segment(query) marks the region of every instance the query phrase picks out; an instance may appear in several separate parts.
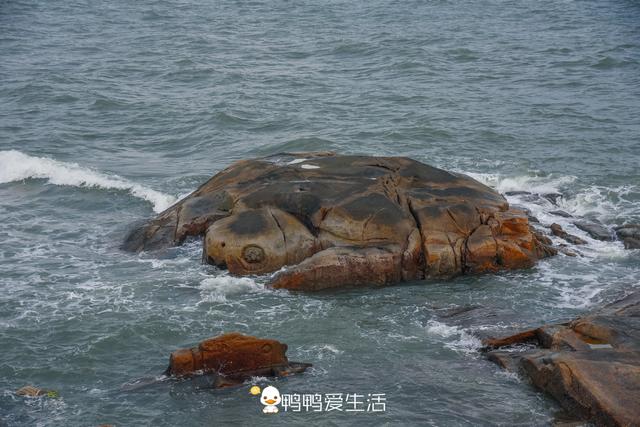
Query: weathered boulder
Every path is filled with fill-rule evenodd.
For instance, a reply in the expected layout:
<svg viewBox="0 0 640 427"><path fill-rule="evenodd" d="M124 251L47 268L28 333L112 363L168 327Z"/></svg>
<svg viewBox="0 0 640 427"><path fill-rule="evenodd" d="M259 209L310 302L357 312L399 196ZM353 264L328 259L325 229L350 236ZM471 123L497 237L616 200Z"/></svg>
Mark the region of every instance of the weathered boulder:
<svg viewBox="0 0 640 427"><path fill-rule="evenodd" d="M485 340L489 358L504 367L519 371L529 378L534 385L554 397L568 411L575 415L600 425L629 426L640 425L640 332L640 292L636 292L592 315L579 318L568 323L551 325L527 331L505 338Z"/></svg>
<svg viewBox="0 0 640 427"><path fill-rule="evenodd" d="M215 388L239 384L254 376L273 376L280 377L303 372L312 365L305 363L289 362L286 356L287 345L272 339L264 339L237 333L230 333L202 341L197 347L177 350L171 354L169 366L165 373L172 376L181 377L187 377L205 374L215 376L211 384Z"/></svg>
<svg viewBox="0 0 640 427"><path fill-rule="evenodd" d="M539 259L556 253L531 227L525 212L511 208L500 194L467 176L438 169L407 158L356 156L339 156L332 153L284 153L263 158L239 161L217 174L191 194L153 219L133 230L124 243L124 248L133 251L160 249L181 243L189 236L204 236L204 261L228 269L231 274L244 275L278 272L271 280L272 287L304 290L363 284L386 284L410 280L531 267Z"/></svg>

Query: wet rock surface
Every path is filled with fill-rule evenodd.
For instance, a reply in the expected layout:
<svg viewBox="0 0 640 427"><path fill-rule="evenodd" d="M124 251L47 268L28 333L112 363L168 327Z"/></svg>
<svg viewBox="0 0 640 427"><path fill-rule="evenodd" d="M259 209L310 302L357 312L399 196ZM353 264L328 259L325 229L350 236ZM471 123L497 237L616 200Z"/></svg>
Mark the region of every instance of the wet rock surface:
<svg viewBox="0 0 640 427"><path fill-rule="evenodd" d="M614 235L608 228L601 224L596 223L583 220L573 222L573 224L578 228L586 232L593 238L597 240L606 241L611 241L615 240Z"/></svg>
<svg viewBox="0 0 640 427"><path fill-rule="evenodd" d="M281 377L303 372L312 365L306 363L290 362L286 356L287 345L276 340L259 338L238 333L230 333L202 341L197 347L177 350L171 354L169 366L165 373L170 376L181 377L188 377L205 376L209 386L213 388L218 388L240 384L254 376Z"/></svg>
<svg viewBox="0 0 640 427"><path fill-rule="evenodd" d="M561 226L557 223L553 223L550 227L552 234L559 237L572 244L577 245L583 245L587 243L587 242L580 238L574 235L572 235L563 230Z"/></svg>
<svg viewBox="0 0 640 427"><path fill-rule="evenodd" d="M531 380L535 386L551 395L570 413L600 425L631 426L640 424L640 334L640 292L636 292L591 315L582 317L567 323L549 325L501 338L485 340L488 358L505 368L519 372Z"/></svg>
<svg viewBox="0 0 640 427"><path fill-rule="evenodd" d="M313 290L350 285L383 285L403 281L532 267L537 260L556 253L530 226L526 212L512 208L500 194L467 176L438 169L407 158L355 156L341 156L330 153L286 153L263 158L239 161L217 174L194 192L152 220L134 229L124 243L124 248L133 251L160 249L179 244L189 236L204 236L203 259L238 275L264 274L278 271L269 282L273 288Z"/></svg>

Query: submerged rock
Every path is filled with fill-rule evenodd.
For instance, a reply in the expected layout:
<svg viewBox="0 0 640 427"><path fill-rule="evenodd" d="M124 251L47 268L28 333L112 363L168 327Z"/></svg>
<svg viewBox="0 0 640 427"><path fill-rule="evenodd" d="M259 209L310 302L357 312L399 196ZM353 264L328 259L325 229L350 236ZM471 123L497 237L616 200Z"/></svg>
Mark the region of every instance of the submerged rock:
<svg viewBox="0 0 640 427"><path fill-rule="evenodd" d="M534 385L557 399L566 410L582 418L600 425L630 426L640 424L640 334L640 291L604 308L595 314L579 318L568 323L545 326L504 338L485 340L489 359L508 369L519 371L530 379Z"/></svg>
<svg viewBox="0 0 640 427"><path fill-rule="evenodd" d="M124 243L124 248L133 251L160 249L182 243L187 236L204 236L203 258L207 262L228 269L231 274L246 275L277 272L269 284L275 288L311 290L350 285L388 284L403 281L532 267L538 259L557 253L530 227L526 212L512 208L500 194L467 176L438 169L407 158L355 156L340 156L329 153L285 153L259 159L239 161L217 174L194 192L147 223L134 229Z"/></svg>
<svg viewBox="0 0 640 427"><path fill-rule="evenodd" d="M239 384L250 378L256 376L280 377L303 372L312 364L293 362L289 362L286 356L287 345L272 339L264 339L237 333L230 333L202 341L197 347L178 350L171 354L169 366L165 373L172 376L181 377L195 376L204 374L208 376L210 387L217 388Z"/></svg>

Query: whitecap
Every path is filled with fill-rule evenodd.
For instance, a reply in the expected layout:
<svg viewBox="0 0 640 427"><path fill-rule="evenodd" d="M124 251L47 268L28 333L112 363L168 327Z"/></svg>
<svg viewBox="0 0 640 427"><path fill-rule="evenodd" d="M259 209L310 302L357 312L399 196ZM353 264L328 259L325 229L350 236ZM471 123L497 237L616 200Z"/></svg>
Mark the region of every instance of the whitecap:
<svg viewBox="0 0 640 427"><path fill-rule="evenodd" d="M228 296L259 292L263 291L264 287L253 279L248 277L237 277L225 274L206 278L201 281L199 287L201 291L202 302L226 302Z"/></svg>
<svg viewBox="0 0 640 427"><path fill-rule="evenodd" d="M314 165L308 164L304 164L300 166L302 167L300 168L305 169L318 169L321 167Z"/></svg>
<svg viewBox="0 0 640 427"><path fill-rule="evenodd" d="M90 187L128 191L132 195L151 203L155 212L161 212L177 201L175 197L127 180L116 175L106 175L81 166L76 163L63 162L44 157L31 156L16 150L0 151L0 184L29 179L47 179L50 184L65 186Z"/></svg>
<svg viewBox="0 0 640 427"><path fill-rule="evenodd" d="M480 339L463 329L456 326L452 326L433 320L429 320L427 323L427 332L433 335L437 335L443 338L448 338L449 340L445 343L445 347L455 351L466 353L474 353L483 346Z"/></svg>
<svg viewBox="0 0 640 427"><path fill-rule="evenodd" d="M554 175L543 176L533 175L524 175L507 177L494 173L485 173L461 172L467 175L488 186L489 186L502 193L510 191L527 191L533 193L543 194L550 193L560 193L565 186L576 181L577 177L570 175L562 175L558 176Z"/></svg>

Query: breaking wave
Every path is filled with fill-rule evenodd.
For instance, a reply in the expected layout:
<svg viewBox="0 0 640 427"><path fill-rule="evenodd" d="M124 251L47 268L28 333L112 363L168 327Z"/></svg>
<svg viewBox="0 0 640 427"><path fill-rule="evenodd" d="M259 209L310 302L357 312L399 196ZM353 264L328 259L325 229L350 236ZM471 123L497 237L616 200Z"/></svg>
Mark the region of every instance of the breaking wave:
<svg viewBox="0 0 640 427"><path fill-rule="evenodd" d="M479 348L481 348L482 344L481 340L466 330L455 326L450 326L432 319L427 322L427 331L429 334L438 336L446 340L445 347L455 351L466 353L476 353Z"/></svg>
<svg viewBox="0 0 640 427"><path fill-rule="evenodd" d="M0 151L0 184L29 179L47 179L50 184L65 186L84 187L110 189L126 191L135 197L145 200L151 203L155 212L161 212L170 206L176 201L175 197L127 180L116 175L106 175L81 166L75 163L67 163L44 157L37 157L28 155L16 150Z"/></svg>
<svg viewBox="0 0 640 427"><path fill-rule="evenodd" d="M202 280L199 286L202 298L201 303L220 303L228 301L227 297L254 293L264 291L264 286L257 282L253 278L245 277L236 277L232 276L227 273L224 273L217 276L209 277Z"/></svg>

